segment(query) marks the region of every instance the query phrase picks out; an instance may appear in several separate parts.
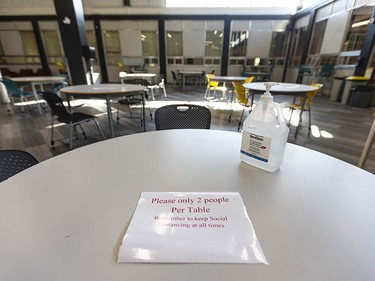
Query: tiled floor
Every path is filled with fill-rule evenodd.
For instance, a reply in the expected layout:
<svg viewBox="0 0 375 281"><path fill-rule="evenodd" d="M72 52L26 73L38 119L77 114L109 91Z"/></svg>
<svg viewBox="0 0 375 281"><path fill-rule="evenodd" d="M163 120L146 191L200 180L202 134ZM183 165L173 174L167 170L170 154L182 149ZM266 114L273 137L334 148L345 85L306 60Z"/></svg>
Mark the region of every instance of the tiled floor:
<svg viewBox="0 0 375 281"><path fill-rule="evenodd" d="M313 131L311 135L307 136L307 114L305 112L303 126L297 137L294 138L296 119L292 118L291 130L288 141L318 151L322 152L357 166L357 164L373 120L372 116L375 108L363 108L353 107L330 101L328 97L318 96L314 99L312 117ZM19 111L19 107L16 107L16 111L9 116L7 112L8 105L0 104L0 149L22 149L31 152L39 161L43 161L54 156L68 151L68 140L56 143L56 149L52 150L49 144L51 118L49 112L43 115L39 114L35 104L31 105L24 117ZM234 112L230 124L228 119L232 105L224 101L204 101L204 89L198 90L175 91L167 86L168 99L164 100L162 96L149 103L153 112L158 107L172 102L179 103L191 102L209 107L212 113L212 124L211 129L220 130L237 131L237 127L242 108L238 105L233 105ZM105 102L97 100L84 100L75 102L83 105L80 110L87 111L96 115L106 136L110 136L107 121ZM119 124L115 124L116 136L120 136L143 132L139 119L124 118L128 112L127 107L121 106L121 116ZM87 123L85 127L88 136L87 140L80 138L74 142L75 148L102 140L94 124ZM374 146L365 165L365 170L375 173L375 146ZM68 136L68 126L64 125L56 127L56 138L62 138ZM153 121L147 115L147 131L156 130ZM280 103L292 101L290 97L276 96L275 101ZM113 116L116 120L117 103L114 102ZM132 110L135 115L140 111L136 108ZM286 109L286 118L289 119L289 114ZM292 116L297 117L298 113Z"/></svg>

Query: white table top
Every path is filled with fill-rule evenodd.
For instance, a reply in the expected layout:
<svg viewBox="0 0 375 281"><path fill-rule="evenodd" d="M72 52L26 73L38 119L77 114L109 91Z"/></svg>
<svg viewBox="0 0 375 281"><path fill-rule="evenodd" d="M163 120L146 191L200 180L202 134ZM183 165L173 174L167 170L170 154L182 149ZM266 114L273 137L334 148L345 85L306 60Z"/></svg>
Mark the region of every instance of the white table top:
<svg viewBox="0 0 375 281"><path fill-rule="evenodd" d="M236 76L214 76L209 79L213 81L224 82L244 82L247 78L248 77Z"/></svg>
<svg viewBox="0 0 375 281"><path fill-rule="evenodd" d="M147 87L142 86L138 85L122 84L96 84L92 85L80 85L61 88L61 92L67 94L78 95L86 95L90 96L95 95L110 95L117 94L121 95L121 94L141 92L147 90Z"/></svg>
<svg viewBox="0 0 375 281"><path fill-rule="evenodd" d="M292 83L288 83L274 82L279 84L272 86L270 92L289 93L296 93L307 92L312 91L317 89L318 88L309 85ZM247 83L243 84L244 87L255 91L265 91L266 89L264 84L266 84L263 82L257 82L253 83Z"/></svg>
<svg viewBox="0 0 375 281"><path fill-rule="evenodd" d="M156 74L154 73L128 73L130 74L126 73L121 73L120 71L119 76L121 78L151 78L156 77Z"/></svg>
<svg viewBox="0 0 375 281"><path fill-rule="evenodd" d="M171 130L150 132L115 138L83 147L52 158L32 167L0 184L0 280L15 281L37 280L44 281L88 280L93 281L144 280L187 280L287 280L323 280L338 281L355 280L368 281L374 279L375 241L375 176L348 163L299 146L288 144L283 165L280 170L270 173L240 162L239 155L241 133L207 130ZM240 192L256 233L269 265L219 264L116 264L117 251L142 191L189 191Z"/></svg>
<svg viewBox="0 0 375 281"><path fill-rule="evenodd" d="M204 73L201 71L193 71L185 70L181 70L177 72L180 74L187 75L201 75Z"/></svg>
<svg viewBox="0 0 375 281"><path fill-rule="evenodd" d="M65 77L59 76L31 76L27 77L15 77L9 78L15 82L22 82L39 83L46 83L48 82L53 83L63 81L65 80Z"/></svg>

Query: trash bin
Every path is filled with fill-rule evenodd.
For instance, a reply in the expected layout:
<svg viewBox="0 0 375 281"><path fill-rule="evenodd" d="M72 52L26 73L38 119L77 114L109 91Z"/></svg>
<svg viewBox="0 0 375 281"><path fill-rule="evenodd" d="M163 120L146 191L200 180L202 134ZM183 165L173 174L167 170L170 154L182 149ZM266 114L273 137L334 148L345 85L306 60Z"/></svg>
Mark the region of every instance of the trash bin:
<svg viewBox="0 0 375 281"><path fill-rule="evenodd" d="M373 86L363 85L357 85L352 87L350 93L349 104L350 106L359 107L367 107L371 106L372 100L373 100L374 88Z"/></svg>
<svg viewBox="0 0 375 281"><path fill-rule="evenodd" d="M358 85L366 85L370 79L369 77L361 76L350 76L345 79L345 86L342 95L341 103L346 104L348 104L350 96L350 92L352 87Z"/></svg>
<svg viewBox="0 0 375 281"><path fill-rule="evenodd" d="M335 76L334 79L330 95L330 100L335 101L341 102L344 89L345 85L345 79L349 76Z"/></svg>

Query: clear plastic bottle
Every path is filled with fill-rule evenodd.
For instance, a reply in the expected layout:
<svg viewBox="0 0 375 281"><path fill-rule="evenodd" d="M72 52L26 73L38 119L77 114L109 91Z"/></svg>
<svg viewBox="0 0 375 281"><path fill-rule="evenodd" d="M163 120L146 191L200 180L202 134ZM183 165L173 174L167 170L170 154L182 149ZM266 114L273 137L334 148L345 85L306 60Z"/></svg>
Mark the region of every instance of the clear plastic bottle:
<svg viewBox="0 0 375 281"><path fill-rule="evenodd" d="M249 115L244 122L243 128L240 158L243 162L271 172L277 170L282 164L289 131L280 105L273 102L273 98L270 93L271 87L277 83L265 82L266 92L261 96L260 101ZM275 110L278 112L276 116Z"/></svg>

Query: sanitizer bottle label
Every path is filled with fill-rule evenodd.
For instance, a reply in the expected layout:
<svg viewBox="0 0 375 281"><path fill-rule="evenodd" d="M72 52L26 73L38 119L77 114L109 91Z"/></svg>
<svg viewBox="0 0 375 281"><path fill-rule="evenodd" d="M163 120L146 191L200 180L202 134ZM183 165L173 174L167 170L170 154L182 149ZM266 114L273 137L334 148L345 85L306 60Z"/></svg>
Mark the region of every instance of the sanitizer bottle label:
<svg viewBox="0 0 375 281"><path fill-rule="evenodd" d="M244 132L243 132L242 136L241 153L249 157L250 157L254 158L263 162L268 162L269 158L269 155L271 144L272 139L271 138L258 135L252 133Z"/></svg>

